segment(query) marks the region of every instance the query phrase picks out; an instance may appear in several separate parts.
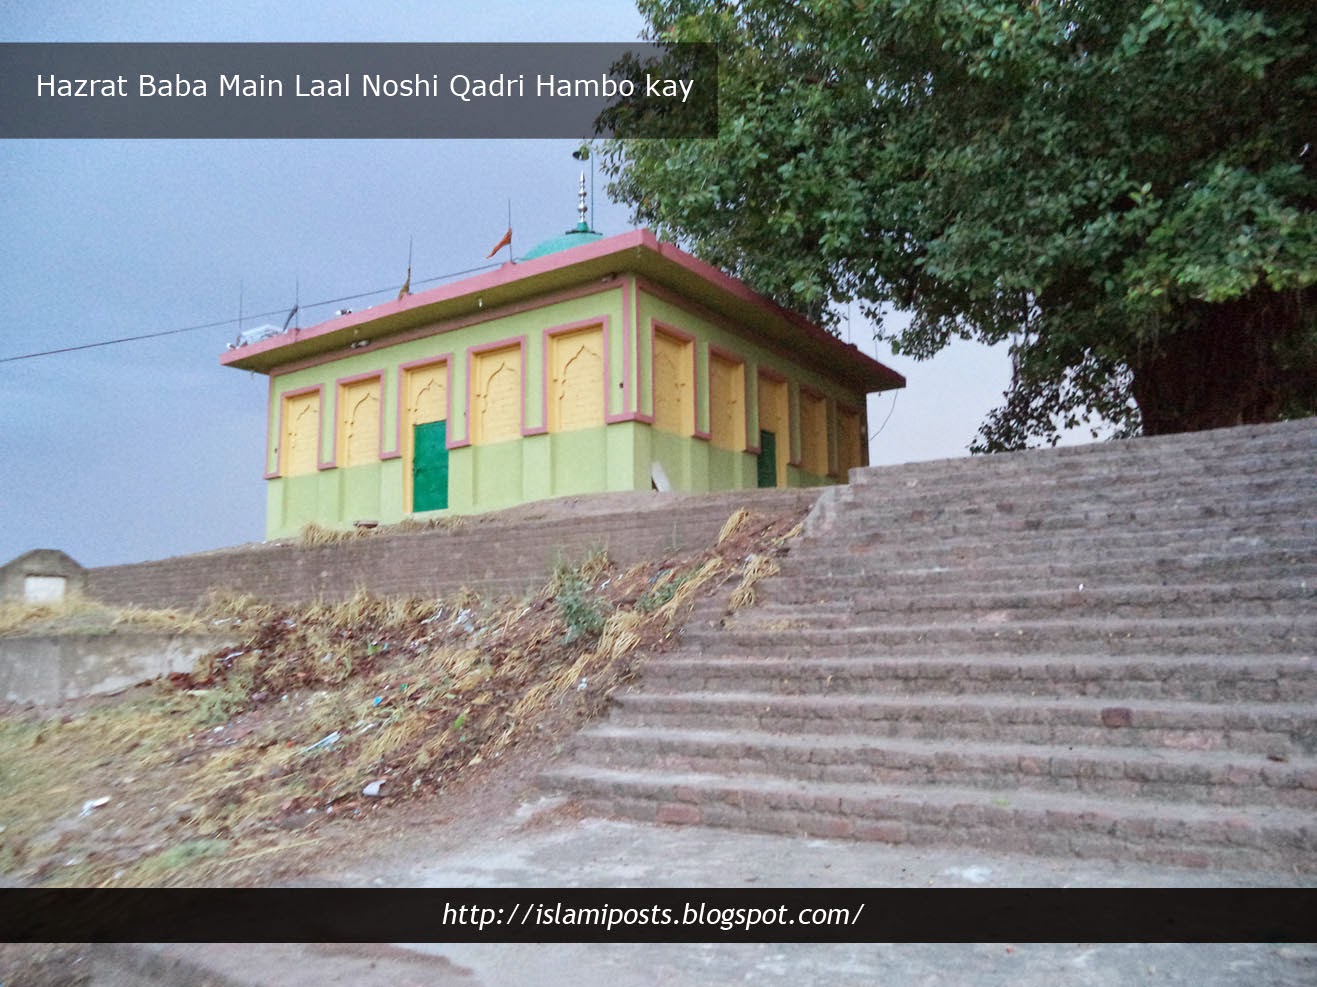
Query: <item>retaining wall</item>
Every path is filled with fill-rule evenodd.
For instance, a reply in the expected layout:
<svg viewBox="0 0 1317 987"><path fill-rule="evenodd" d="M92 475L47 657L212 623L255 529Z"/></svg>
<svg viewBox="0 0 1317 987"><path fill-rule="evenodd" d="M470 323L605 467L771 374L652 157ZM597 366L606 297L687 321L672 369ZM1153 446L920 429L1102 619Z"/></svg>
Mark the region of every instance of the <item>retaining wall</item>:
<svg viewBox="0 0 1317 987"><path fill-rule="evenodd" d="M744 491L704 495L664 494L601 495L545 502L468 520L456 528L398 532L383 530L333 545L307 546L291 541L88 570L87 595L108 604L156 607L192 607L213 590L232 590L279 602L348 599L361 588L377 594L445 595L466 586L485 594L518 595L542 586L559 560L574 561L600 549L622 566L711 545L730 514L741 507L764 512L805 512L818 497L819 488Z"/></svg>

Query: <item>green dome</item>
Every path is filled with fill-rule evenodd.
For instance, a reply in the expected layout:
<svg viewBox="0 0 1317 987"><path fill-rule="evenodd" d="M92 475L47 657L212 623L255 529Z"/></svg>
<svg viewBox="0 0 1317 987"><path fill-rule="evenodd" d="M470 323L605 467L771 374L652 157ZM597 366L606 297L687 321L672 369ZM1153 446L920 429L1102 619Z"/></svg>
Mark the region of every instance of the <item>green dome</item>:
<svg viewBox="0 0 1317 987"><path fill-rule="evenodd" d="M528 260L559 252L596 241L603 238L602 234L589 229L588 225L583 220L575 228L560 235L541 242L524 255L521 259Z"/></svg>

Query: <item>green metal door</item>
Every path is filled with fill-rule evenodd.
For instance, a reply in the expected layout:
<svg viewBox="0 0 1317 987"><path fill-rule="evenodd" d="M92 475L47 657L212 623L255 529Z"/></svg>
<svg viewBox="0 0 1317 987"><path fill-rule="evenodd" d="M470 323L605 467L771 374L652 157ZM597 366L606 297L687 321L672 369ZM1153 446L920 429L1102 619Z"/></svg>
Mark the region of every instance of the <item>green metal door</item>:
<svg viewBox="0 0 1317 987"><path fill-rule="evenodd" d="M412 510L418 512L448 508L448 452L446 444L446 420L414 425L413 464L413 499Z"/></svg>
<svg viewBox="0 0 1317 987"><path fill-rule="evenodd" d="M777 487L777 475L775 445L775 436L773 432L760 430L760 451L757 462L758 482L758 487L763 488Z"/></svg>

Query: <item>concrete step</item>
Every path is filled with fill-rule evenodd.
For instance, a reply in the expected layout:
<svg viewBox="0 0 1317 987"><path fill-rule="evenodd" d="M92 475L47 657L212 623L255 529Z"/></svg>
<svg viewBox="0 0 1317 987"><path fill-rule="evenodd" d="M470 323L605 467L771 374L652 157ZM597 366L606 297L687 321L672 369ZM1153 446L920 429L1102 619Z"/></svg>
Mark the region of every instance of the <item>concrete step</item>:
<svg viewBox="0 0 1317 987"><path fill-rule="evenodd" d="M726 777L771 776L800 781L973 787L994 790L1030 790L1229 805L1265 805L1317 811L1317 757L1295 755L1280 763L1262 755L1225 752L1070 746L1062 750L1034 745L827 734L789 734L708 729L675 732L652 728L603 725L580 733L573 743L578 762L602 768L708 774Z"/></svg>
<svg viewBox="0 0 1317 987"><path fill-rule="evenodd" d="M859 654L919 654L936 656L980 654L1126 655L1141 654L1187 655L1202 654L1313 654L1317 647L1317 615L1302 616L1118 619L985 620L974 622L858 624L835 628L800 626L807 618L789 619L756 627L687 625L678 639L692 654L755 655L762 657L844 657Z"/></svg>
<svg viewBox="0 0 1317 987"><path fill-rule="evenodd" d="M1231 460L1227 469L1219 462L1202 462L1176 469L1167 468L1168 464L1131 460L1120 464L1075 462L1029 471L1016 463L994 469L992 463L973 457L953 463L939 475L888 468L856 476L849 486L834 491L832 497L852 507L879 506L917 507L919 501L938 507L964 500L977 505L1020 511L1029 505L1078 503L1111 504L1150 502L1154 496L1181 502L1244 501L1305 493L1303 479L1317 453L1314 449L1289 449L1252 460Z"/></svg>
<svg viewBox="0 0 1317 987"><path fill-rule="evenodd" d="M1084 532L1106 532L1118 526L1123 534L1147 533L1162 538L1179 533L1214 535L1261 534L1275 526L1294 534L1303 534L1317 515L1317 497L1307 496L1253 503L1181 504L1161 502L1135 508L1119 507L1071 507L1029 512L1007 512L965 504L957 509L925 507L907 512L881 508L847 510L845 517L851 531L813 532L824 548L830 541L860 549L894 540L909 542L926 536L941 541L960 538L969 541L990 535L996 540L1017 535L1071 537ZM873 533L867 537L855 535L860 531Z"/></svg>
<svg viewBox="0 0 1317 987"><path fill-rule="evenodd" d="M812 734L862 734L868 736L1038 744L1212 750L1224 750L1280 757L1307 756L1317 752L1317 708L1306 702L1201 703L1197 702L1098 698L1049 699L1011 695L940 696L822 695L765 695L763 691L663 693L645 691L622 696L610 721L613 725L681 730L719 729Z"/></svg>
<svg viewBox="0 0 1317 987"><path fill-rule="evenodd" d="M766 701L777 695L956 695L1011 694L1031 697L1070 698L1087 697L1111 700L1185 700L1208 703L1276 701L1294 703L1317 700L1317 662L1306 656L1285 659L1267 655L1174 657L1138 655L1125 658L1091 657L1069 661L1052 656L969 656L958 658L914 657L855 657L820 659L744 657L688 657L680 654L653 659L644 667L645 689L660 692L762 693Z"/></svg>
<svg viewBox="0 0 1317 987"><path fill-rule="evenodd" d="M1141 559L1151 560L1178 553L1201 556L1206 548L1230 558L1261 552L1290 552L1311 557L1317 542L1317 522L1306 518L1263 524L1171 528L1161 531L1133 531L1120 527L1094 530L1078 529L1068 532L1015 532L1008 538L992 533L956 536L912 533L893 525L867 529L857 525L850 538L812 538L807 553L822 568L831 564L833 571L861 571L895 567L923 567L958 564L1033 564L1059 561L1101 563L1124 560L1136 567Z"/></svg>
<svg viewBox="0 0 1317 987"><path fill-rule="evenodd" d="M1085 583L1062 589L1029 588L1012 591L983 592L967 588L959 592L928 592L917 594L878 590L858 592L846 599L810 602L807 608L795 601L768 601L736 614L727 626L748 628L780 623L784 620L806 620L810 627L840 627L883 620L907 623L917 618L920 622L1003 620L1007 621L1083 617L1155 618L1212 616L1225 611L1242 616L1301 615L1317 611L1317 582L1286 578L1225 584L1096 586Z"/></svg>
<svg viewBox="0 0 1317 987"><path fill-rule="evenodd" d="M657 771L622 771L566 764L545 776L546 784L573 789L591 811L653 822L696 824L825 837L847 837L913 845L955 844L1058 857L1112 858L1178 866L1253 869L1311 873L1317 865L1317 825L1311 812L1277 807L1212 806L1086 796L1081 794L989 790L958 786L907 786L800 781Z"/></svg>
<svg viewBox="0 0 1317 987"><path fill-rule="evenodd" d="M1104 442L1003 454L949 458L888 466L864 467L851 470L850 486L861 486L897 477L920 479L960 478L967 470L982 473L1023 473L1034 477L1052 471L1098 469L1133 461L1154 467L1151 472L1184 474L1200 464L1215 466L1224 461L1241 470L1251 461L1263 465L1289 453L1317 455L1317 422L1310 418L1297 421L1110 442Z"/></svg>
<svg viewBox="0 0 1317 987"><path fill-rule="evenodd" d="M1075 559L974 566L939 565L926 567L858 566L841 570L834 559L818 559L800 552L788 552L781 560L782 577L757 586L757 598L765 602L793 602L804 604L856 597L877 592L909 590L918 586L921 592L949 592L963 588L985 593L1013 592L1023 587L1038 591L1075 590L1080 585L1094 589L1123 586L1133 581L1144 585L1165 586L1218 585L1223 582L1248 582L1279 578L1301 585L1317 586L1317 562L1302 561L1296 551L1262 550L1246 554L1113 559L1097 562Z"/></svg>
<svg viewBox="0 0 1317 987"><path fill-rule="evenodd" d="M1311 483L1306 482L1317 453L1307 453L1268 463L1266 472L1243 473L1214 467L1196 476L1177 473L1149 474L1145 464L1133 464L1119 473L1093 476L1079 474L1030 475L1026 482L1021 474L993 475L967 467L957 476L944 479L861 484L833 491L829 496L830 505L864 513L887 513L916 522L931 514L977 513L986 515L1039 516L1060 510L1116 510L1137 511L1159 505L1188 509L1206 509L1234 504L1265 504L1312 497Z"/></svg>

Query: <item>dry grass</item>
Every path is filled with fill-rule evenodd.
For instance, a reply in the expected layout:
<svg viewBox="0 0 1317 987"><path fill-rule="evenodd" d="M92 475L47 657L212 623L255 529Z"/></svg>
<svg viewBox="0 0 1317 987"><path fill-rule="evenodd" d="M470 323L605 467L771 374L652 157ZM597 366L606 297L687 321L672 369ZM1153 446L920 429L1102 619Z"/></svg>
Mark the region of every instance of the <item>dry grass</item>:
<svg viewBox="0 0 1317 987"><path fill-rule="evenodd" d="M768 555L753 555L742 568L740 582L730 598L729 608L734 611L753 605L756 601L755 585L764 579L777 575L780 571L780 565L775 558Z"/></svg>
<svg viewBox="0 0 1317 987"><path fill-rule="evenodd" d="M394 524L383 527L379 530L383 533L402 533L419 532L439 529L452 532L463 530L468 525L468 518L462 514L427 518L408 517Z"/></svg>
<svg viewBox="0 0 1317 987"><path fill-rule="evenodd" d="M344 529L324 527L314 522L310 522L301 529L298 536L298 543L303 547L314 547L336 545L370 536L373 530L368 528L350 528Z"/></svg>
<svg viewBox="0 0 1317 987"><path fill-rule="evenodd" d="M724 524L717 539L716 544L721 545L736 534L738 530L750 520L751 516L750 512L744 508L738 508L728 519Z"/></svg>
<svg viewBox="0 0 1317 987"><path fill-rule="evenodd" d="M31 634L86 634L105 633L117 628L172 633L203 633L211 629L197 614L176 609L150 609L133 606L112 606L74 595L56 603L33 604L11 601L0 603L0 636Z"/></svg>
<svg viewBox="0 0 1317 987"><path fill-rule="evenodd" d="M380 812L403 799L435 797L524 744L564 734L600 712L643 655L663 646L698 597L715 591L739 572L743 589L766 576L783 527L736 512L717 548L618 571L601 550L565 567L538 593L521 601L484 601L466 590L445 599L356 595L348 601L290 607L231 593L213 595L195 615L129 616L174 625L221 629L235 644L208 655L190 675L174 675L143 695L50 717L34 711L0 718L0 871L25 882L60 885L152 886L257 883L284 864L283 849L314 850L320 821ZM568 641L557 596L567 585L606 615L598 632ZM80 816L85 802L104 796L111 801ZM381 798L362 794L371 782L382 782Z"/></svg>

